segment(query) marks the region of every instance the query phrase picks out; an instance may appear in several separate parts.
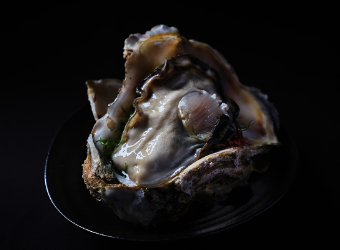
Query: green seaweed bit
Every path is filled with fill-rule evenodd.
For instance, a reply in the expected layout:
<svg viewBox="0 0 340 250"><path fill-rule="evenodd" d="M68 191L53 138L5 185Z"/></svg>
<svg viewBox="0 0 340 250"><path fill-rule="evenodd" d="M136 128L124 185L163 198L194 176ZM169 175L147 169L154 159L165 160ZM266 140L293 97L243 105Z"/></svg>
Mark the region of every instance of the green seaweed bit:
<svg viewBox="0 0 340 250"><path fill-rule="evenodd" d="M101 137L95 143L100 142L103 146L103 152L101 156L101 162L105 164L110 164L112 168L112 169L116 169L116 172L121 175L124 176L122 173L123 171L113 165L113 162L111 156L115 148L119 145L125 143L125 141L121 139L113 139L109 138L104 140L103 141ZM127 121L120 120L118 124L116 132L117 131L123 133L125 127L127 123ZM122 110L130 117L132 116L135 110L136 109L132 106L130 110L130 113L127 113L123 107L124 106L121 106ZM105 147L108 145L113 146L112 150L109 150ZM128 167L126 161L125 163L125 170L126 174L127 172Z"/></svg>
<svg viewBox="0 0 340 250"><path fill-rule="evenodd" d="M251 119L250 122L247 124L242 123L235 121L236 129L237 127L237 132L242 132L248 130L250 126L254 124L255 123L251 123L252 121ZM237 117L236 119L243 118L241 117Z"/></svg>
<svg viewBox="0 0 340 250"><path fill-rule="evenodd" d="M120 175L124 177L125 177L122 172L124 171L120 169L114 165L112 160L111 156L116 146L117 147L120 143L124 143L123 139L122 141L121 141L117 139L110 139L102 140L100 136L100 139L96 141L96 143L99 142L103 145L103 151L102 155L101 160L102 163L111 165L112 171L115 169L115 172ZM114 146L112 150L108 151L106 147L107 145L111 145ZM125 171L123 172L127 173L128 167L127 163L125 161Z"/></svg>
<svg viewBox="0 0 340 250"><path fill-rule="evenodd" d="M124 109L123 105L128 102L130 101L126 101L121 107L121 108L126 115L130 118L134 112L135 109L132 105L131 107L129 111L129 112Z"/></svg>
<svg viewBox="0 0 340 250"><path fill-rule="evenodd" d="M104 140L102 140L100 136L99 140L96 141L96 143L99 142L103 145L103 151L105 151L107 145L111 145L115 147L119 145L120 141L119 139L113 139L109 138Z"/></svg>
<svg viewBox="0 0 340 250"><path fill-rule="evenodd" d="M125 114L129 117L130 117L129 113L122 107L124 106L121 106L121 108Z"/></svg>
<svg viewBox="0 0 340 250"><path fill-rule="evenodd" d="M128 120L124 122L123 120L120 120L118 124L117 129L116 131L120 131L123 132L126 125L128 121ZM135 108L133 106L131 107L129 112L128 112L123 108L123 104L121 107L124 112L129 118L134 114ZM125 103L128 102L127 100Z"/></svg>
<svg viewBox="0 0 340 250"><path fill-rule="evenodd" d="M101 162L105 162L104 161L112 165L112 162L111 155L113 152L114 148L118 146L120 142L120 140L118 139L113 139L109 138L105 140L102 140L100 136L99 140L96 141L96 143L99 142L103 145L103 151L101 159ZM106 146L108 145L113 146L113 148L112 150L108 150Z"/></svg>

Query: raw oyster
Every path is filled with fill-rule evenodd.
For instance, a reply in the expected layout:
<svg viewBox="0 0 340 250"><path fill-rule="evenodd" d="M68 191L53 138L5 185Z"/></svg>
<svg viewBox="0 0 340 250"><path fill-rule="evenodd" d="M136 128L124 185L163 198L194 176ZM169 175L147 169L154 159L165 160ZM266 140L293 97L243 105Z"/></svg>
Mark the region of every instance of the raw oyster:
<svg viewBox="0 0 340 250"><path fill-rule="evenodd" d="M124 143L116 147L112 155L112 162L115 167L123 170L127 165L129 178L138 186L147 187L153 187L161 185L177 172L201 158L205 152L216 146L225 148L228 141L236 132L234 121L239 111L238 106L233 101L218 93L221 88L217 73L197 59L188 54L174 57L160 66L150 75L146 79L144 83L140 88L141 97L137 98L134 102L136 110L127 123L121 139ZM192 109L194 104L197 109ZM197 120L201 120L200 124Z"/></svg>
<svg viewBox="0 0 340 250"><path fill-rule="evenodd" d="M231 67L219 53L206 44L186 39L179 34L176 28L160 25L143 35L139 34L131 35L125 42L124 52L126 73L122 88L114 102L108 105L107 113L97 121L88 139L88 157L83 165L83 177L87 187L96 199L104 201L122 219L146 226L150 224L156 225L171 220L175 220L185 213L197 194L203 190L229 190L239 182L247 178L252 169L251 157L268 151L272 145L279 145L274 129L274 121L278 124L277 113L272 105L267 101L267 97L258 90L241 85ZM242 134L237 118L240 112L241 121L247 123L252 120L254 124Z"/></svg>

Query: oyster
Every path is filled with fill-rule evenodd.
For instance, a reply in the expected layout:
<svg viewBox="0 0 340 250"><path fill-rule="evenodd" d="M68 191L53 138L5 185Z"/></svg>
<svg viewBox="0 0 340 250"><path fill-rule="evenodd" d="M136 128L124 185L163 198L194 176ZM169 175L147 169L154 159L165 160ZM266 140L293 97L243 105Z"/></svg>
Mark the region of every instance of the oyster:
<svg viewBox="0 0 340 250"><path fill-rule="evenodd" d="M226 143L236 132L234 121L238 113L238 106L232 101L219 94L219 79L216 72L189 54L174 57L160 66L150 75L146 79L140 90L141 96L134 101L135 112L126 124L122 137L123 142L113 151L112 162L115 167L123 170L128 165L127 175L136 185L144 187L154 187L163 185L176 172L196 161L214 146L226 147Z"/></svg>
<svg viewBox="0 0 340 250"><path fill-rule="evenodd" d="M88 139L88 156L83 165L83 177L87 187L96 199L104 201L122 219L146 226L150 224L156 225L171 220L176 220L185 213L197 194L202 193L227 192L238 183L248 177L253 168L250 157L267 152L271 146L279 144L274 131L274 122L278 123L278 117L274 107L267 101L267 97L258 90L244 86L240 83L232 68L222 56L208 45L192 40L188 40L181 36L176 28L160 25L145 33L132 35L125 41L124 52L126 73L122 88L115 100L107 106L107 113L97 120ZM252 120L254 124L242 133L239 122L247 123ZM89 101L92 92L88 83ZM242 118L236 122L238 116Z"/></svg>

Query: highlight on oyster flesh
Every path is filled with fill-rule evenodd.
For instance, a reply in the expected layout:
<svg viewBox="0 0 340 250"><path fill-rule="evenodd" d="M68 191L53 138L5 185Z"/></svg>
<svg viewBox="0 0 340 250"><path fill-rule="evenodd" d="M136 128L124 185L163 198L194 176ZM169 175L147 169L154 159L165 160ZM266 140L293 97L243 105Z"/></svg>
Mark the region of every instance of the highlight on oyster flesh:
<svg viewBox="0 0 340 250"><path fill-rule="evenodd" d="M83 166L83 179L92 196L98 201L102 201L114 211L121 219L145 226L161 224L170 221L174 221L187 212L190 205L197 197L203 198L225 197L233 187L247 180L251 172L257 170L252 161L253 156L265 153L279 144L274 128L278 129L278 115L274 107L259 90L242 85L231 67L221 54L206 44L184 38L176 28L159 25L142 35L138 34L131 35L125 41L124 51L125 65L125 78L121 85L120 81L111 79L87 82L89 99L96 122L88 138L88 154Z"/></svg>

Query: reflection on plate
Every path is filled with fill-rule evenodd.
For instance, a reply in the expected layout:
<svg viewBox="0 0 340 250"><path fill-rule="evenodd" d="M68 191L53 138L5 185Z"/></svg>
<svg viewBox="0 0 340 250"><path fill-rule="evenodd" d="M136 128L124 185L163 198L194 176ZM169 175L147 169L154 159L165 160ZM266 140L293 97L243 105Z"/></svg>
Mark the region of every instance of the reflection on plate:
<svg viewBox="0 0 340 250"><path fill-rule="evenodd" d="M163 227L151 228L146 230L136 227L131 223L120 220L104 203L95 201L90 195L82 178L82 165L86 157L86 140L95 122L89 105L85 105L69 119L55 137L51 145L46 162L45 171L45 185L51 201L58 211L68 220L79 227L93 233L113 238L138 241L158 241L180 239L200 236L218 232L230 228L248 220L264 211L280 199L290 186L297 172L297 152L293 141L289 134L282 128L279 134L279 139L282 144L279 148L273 150L270 156L271 160L271 165L267 172L263 174L254 172L248 181L249 187L233 190L225 202L216 204L212 207L207 207L194 202L189 211L175 223Z"/></svg>

